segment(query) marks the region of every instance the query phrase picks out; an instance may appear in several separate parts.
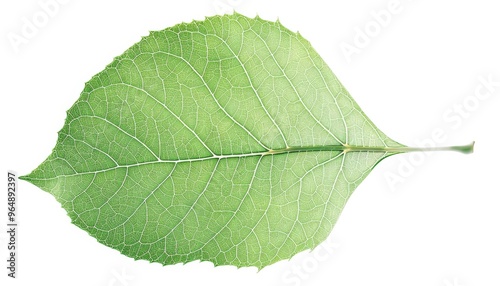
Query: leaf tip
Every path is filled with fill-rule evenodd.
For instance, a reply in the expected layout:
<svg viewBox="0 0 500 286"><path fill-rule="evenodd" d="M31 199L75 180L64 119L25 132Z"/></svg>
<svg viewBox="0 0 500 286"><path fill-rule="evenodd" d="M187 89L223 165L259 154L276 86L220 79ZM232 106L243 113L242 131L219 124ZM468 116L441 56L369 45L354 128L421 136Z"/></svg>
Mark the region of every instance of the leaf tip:
<svg viewBox="0 0 500 286"><path fill-rule="evenodd" d="M25 175L23 175L18 177L18 179L26 181L28 181L29 183L30 179L29 174Z"/></svg>

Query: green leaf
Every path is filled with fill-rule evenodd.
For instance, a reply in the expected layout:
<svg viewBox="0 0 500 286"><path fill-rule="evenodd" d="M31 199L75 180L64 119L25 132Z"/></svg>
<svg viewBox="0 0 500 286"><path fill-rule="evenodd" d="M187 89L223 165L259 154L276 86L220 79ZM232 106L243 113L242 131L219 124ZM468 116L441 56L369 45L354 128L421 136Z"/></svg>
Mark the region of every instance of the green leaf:
<svg viewBox="0 0 500 286"><path fill-rule="evenodd" d="M260 268L317 246L329 235L350 195L378 162L392 154L414 150L392 140L375 127L308 42L298 34L290 31L280 24L235 14L209 18L151 33L120 56L87 83L80 97L69 111L53 152L37 169L23 178L50 193L60 202L75 224L103 243L130 257L166 264L183 263L196 260L210 261L217 265L256 266Z"/></svg>

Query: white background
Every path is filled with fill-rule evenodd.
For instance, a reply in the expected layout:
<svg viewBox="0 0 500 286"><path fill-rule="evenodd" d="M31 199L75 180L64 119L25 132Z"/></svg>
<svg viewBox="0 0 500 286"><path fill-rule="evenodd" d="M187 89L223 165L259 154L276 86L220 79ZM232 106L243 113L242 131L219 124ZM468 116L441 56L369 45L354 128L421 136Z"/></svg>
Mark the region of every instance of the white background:
<svg viewBox="0 0 500 286"><path fill-rule="evenodd" d="M151 30L157 30L234 9L247 16L259 15L266 20L279 20L287 27L308 39L376 125L392 138L408 145L417 145L437 132L443 133L438 145L466 144L476 140L475 152L470 155L448 152L422 156L398 155L387 159L378 165L352 196L329 239L314 251L302 253L288 261L282 261L257 272L256 268L213 267L211 263L192 262L186 265L162 266L128 258L99 243L72 224L62 208L50 195L26 182L19 183L19 280L6 279L5 262L1 263L0 280L9 285L282 285L428 285L451 286L500 285L500 213L499 160L500 87L496 86L486 99L478 99L475 92L483 77L500 82L500 8L491 1L459 1L401 0L391 4L391 0L349 1L260 1L230 0L180 1L169 4L163 1L65 1L44 20L42 4L49 0L31 1L4 1L0 4L1 90L2 111L1 160L3 177L9 168L26 175L47 157L55 144L58 130L62 127L67 110L78 97L86 81ZM354 45L367 28L370 35L352 57L346 57L341 45ZM398 7L385 22L373 22L390 5ZM37 23L37 30L25 38L22 31L26 21ZM0 232L1 261L6 260L6 232ZM6 195L0 195L2 220L6 221ZM14 34L26 39L18 47L10 42ZM454 110L465 109L461 116Z"/></svg>

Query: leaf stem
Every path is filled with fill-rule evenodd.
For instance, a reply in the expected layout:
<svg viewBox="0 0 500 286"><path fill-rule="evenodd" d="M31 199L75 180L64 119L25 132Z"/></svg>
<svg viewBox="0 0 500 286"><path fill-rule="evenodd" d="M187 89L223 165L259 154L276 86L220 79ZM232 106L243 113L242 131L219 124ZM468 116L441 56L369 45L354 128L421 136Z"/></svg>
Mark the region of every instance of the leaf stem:
<svg viewBox="0 0 500 286"><path fill-rule="evenodd" d="M466 145L453 146L437 147L406 147L386 148L387 153L388 152L398 153L409 152L421 152L442 151L456 151L465 154L469 154L473 152L475 142L472 142Z"/></svg>
<svg viewBox="0 0 500 286"><path fill-rule="evenodd" d="M453 146L437 147L409 147L405 146L395 147L382 147L360 146L338 145L312 146L290 147L281 149L269 150L261 155L274 155L278 154L299 152L316 151L339 151L347 153L348 152L375 152L396 153L419 152L442 151L456 151L461 153L468 154L473 152L474 142L466 145Z"/></svg>

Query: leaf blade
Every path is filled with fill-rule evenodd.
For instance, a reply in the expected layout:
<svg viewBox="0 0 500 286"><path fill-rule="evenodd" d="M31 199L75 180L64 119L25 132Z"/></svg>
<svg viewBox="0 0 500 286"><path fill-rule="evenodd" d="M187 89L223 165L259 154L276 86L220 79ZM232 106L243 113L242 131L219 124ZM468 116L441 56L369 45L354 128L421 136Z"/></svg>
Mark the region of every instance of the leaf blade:
<svg viewBox="0 0 500 286"><path fill-rule="evenodd" d="M375 127L306 40L278 24L236 14L210 18L152 33L133 46L87 83L81 97L70 110L53 152L46 161L24 179L53 194L67 211L73 222L103 243L131 257L168 264L207 259L217 265L256 266L260 268L316 246L329 234L347 200L355 188L376 164L391 153L371 150L348 152L347 147L402 147ZM311 150L309 146L332 146L331 150Z"/></svg>

